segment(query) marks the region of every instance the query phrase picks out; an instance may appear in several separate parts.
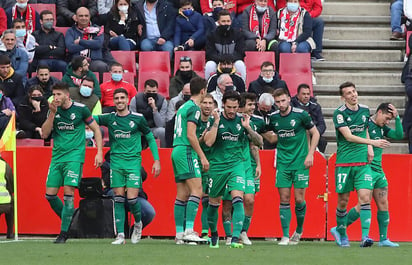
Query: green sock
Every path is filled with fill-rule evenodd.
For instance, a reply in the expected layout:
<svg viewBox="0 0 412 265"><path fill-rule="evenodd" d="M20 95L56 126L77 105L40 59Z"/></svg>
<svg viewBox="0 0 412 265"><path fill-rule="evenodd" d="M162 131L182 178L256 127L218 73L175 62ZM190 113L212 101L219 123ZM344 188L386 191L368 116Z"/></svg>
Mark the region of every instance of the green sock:
<svg viewBox="0 0 412 265"><path fill-rule="evenodd" d="M360 216L359 212L357 212L355 207L354 207L348 212L347 219L347 226L348 226L355 222Z"/></svg>
<svg viewBox="0 0 412 265"><path fill-rule="evenodd" d="M233 228L233 237L239 238L243 226L243 222L245 218L243 199L240 197L234 197L232 200L233 214L232 218Z"/></svg>
<svg viewBox="0 0 412 265"><path fill-rule="evenodd" d="M219 204L215 205L209 203L209 205L207 209L208 217L208 222L211 233L216 233L217 231L218 212L218 210L220 205Z"/></svg>
<svg viewBox="0 0 412 265"><path fill-rule="evenodd" d="M303 225L305 217L306 211L306 203L305 201L303 202L295 205L295 212L297 221L297 225L296 232L298 233L302 233L303 229Z"/></svg>
<svg viewBox="0 0 412 265"><path fill-rule="evenodd" d="M174 210L174 216L176 229L176 233L183 233L184 231L185 213L186 207L186 203L187 202L176 199L175 201Z"/></svg>
<svg viewBox="0 0 412 265"><path fill-rule="evenodd" d="M61 231L63 232L67 232L69 229L74 211L73 195L64 195L64 203L61 216L62 221L61 226Z"/></svg>
<svg viewBox="0 0 412 265"><path fill-rule="evenodd" d="M362 238L369 235L369 233L371 222L371 208L370 204L362 204L360 208L360 216L362 232Z"/></svg>
<svg viewBox="0 0 412 265"><path fill-rule="evenodd" d="M128 199L128 203L130 208L130 210L134 217L136 223L140 222L141 220L141 205L139 201L137 200L137 196L136 198L130 199Z"/></svg>
<svg viewBox="0 0 412 265"><path fill-rule="evenodd" d="M290 203L280 203L280 217L283 234L284 237L288 237L289 239L289 229L291 217Z"/></svg>
<svg viewBox="0 0 412 265"><path fill-rule="evenodd" d="M190 195L188 201L186 208L186 224L185 229L193 229L194 225L194 223L198 210L200 199L199 197L192 195Z"/></svg>
<svg viewBox="0 0 412 265"><path fill-rule="evenodd" d="M115 222L117 233L124 233L125 215L125 205L124 207L125 201L125 197L123 196L115 196L114 199L115 204L114 205Z"/></svg>
<svg viewBox="0 0 412 265"><path fill-rule="evenodd" d="M231 219L229 220L224 220L223 222L223 226L225 233L226 237L231 237L232 235L232 221Z"/></svg>
<svg viewBox="0 0 412 265"><path fill-rule="evenodd" d="M387 231L390 218L389 217L389 212L387 211L378 211L377 214L377 218L379 227L380 241L386 240L387 238Z"/></svg>
<svg viewBox="0 0 412 265"><path fill-rule="evenodd" d="M56 195L47 195L46 193L46 198L48 201L52 209L57 215L60 219L61 218L63 207L63 203L60 198Z"/></svg>
<svg viewBox="0 0 412 265"><path fill-rule="evenodd" d="M337 226L336 230L340 233L341 236L343 236L347 237L346 231L347 223L347 210L345 209L338 209L337 207L336 212L336 216Z"/></svg>
<svg viewBox="0 0 412 265"><path fill-rule="evenodd" d="M202 198L202 210L201 217L202 229L202 233L208 233L209 227L207 217L207 210L209 202L208 197L206 196Z"/></svg>
<svg viewBox="0 0 412 265"><path fill-rule="evenodd" d="M243 231L247 232L249 228L251 221L251 216L246 216L246 214L243 222L242 232Z"/></svg>

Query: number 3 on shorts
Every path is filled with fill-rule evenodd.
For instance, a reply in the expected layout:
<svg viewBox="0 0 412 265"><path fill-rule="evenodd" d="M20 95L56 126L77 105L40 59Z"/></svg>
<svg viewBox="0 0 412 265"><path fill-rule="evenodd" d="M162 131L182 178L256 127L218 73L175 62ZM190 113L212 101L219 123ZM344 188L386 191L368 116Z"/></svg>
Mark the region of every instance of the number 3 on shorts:
<svg viewBox="0 0 412 265"><path fill-rule="evenodd" d="M211 189L213 185L213 179L209 178L209 182L208 180L209 184L208 182L209 189Z"/></svg>

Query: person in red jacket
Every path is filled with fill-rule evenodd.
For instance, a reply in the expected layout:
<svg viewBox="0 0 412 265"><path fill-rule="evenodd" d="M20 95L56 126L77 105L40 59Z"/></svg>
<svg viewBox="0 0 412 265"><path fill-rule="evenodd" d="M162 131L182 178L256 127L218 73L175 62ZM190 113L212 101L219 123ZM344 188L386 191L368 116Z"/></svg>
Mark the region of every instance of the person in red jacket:
<svg viewBox="0 0 412 265"><path fill-rule="evenodd" d="M1 7L0 9L0 36L7 28L7 17L5 12Z"/></svg>
<svg viewBox="0 0 412 265"><path fill-rule="evenodd" d="M131 99L137 94L137 90L135 86L123 80L122 74L124 72L122 64L118 63L113 63L110 70L111 76L111 80L103 83L100 87L102 96L101 97L102 113L109 113L115 111L115 107L113 99L113 95L114 91L118 88L123 88L127 90L129 99L128 103L130 103Z"/></svg>

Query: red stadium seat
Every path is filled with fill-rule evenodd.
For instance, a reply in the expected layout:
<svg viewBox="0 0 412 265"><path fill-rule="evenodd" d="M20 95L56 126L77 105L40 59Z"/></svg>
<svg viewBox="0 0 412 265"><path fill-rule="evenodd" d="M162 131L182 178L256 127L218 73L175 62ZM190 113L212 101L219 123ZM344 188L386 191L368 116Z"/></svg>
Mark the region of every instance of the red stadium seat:
<svg viewBox="0 0 412 265"><path fill-rule="evenodd" d="M176 72L179 68L180 58L185 56L190 57L192 61L193 71L194 71L200 76L204 78L205 74L204 72L205 62L205 51L176 51L175 53L174 66L174 70L175 74Z"/></svg>
<svg viewBox="0 0 412 265"><path fill-rule="evenodd" d="M158 93L166 98L170 97L169 96L169 84L170 82L168 73L166 72L155 71L151 72L145 72L139 71L138 83L138 87L137 88L139 92L143 92L144 90L144 85L145 81L149 79L153 79L157 81L159 86L158 87Z"/></svg>
<svg viewBox="0 0 412 265"><path fill-rule="evenodd" d="M123 75L123 80L134 85L134 75L132 73L128 72L124 72ZM103 82L106 82L111 80L111 74L110 72L106 72L104 73L103 74Z"/></svg>
<svg viewBox="0 0 412 265"><path fill-rule="evenodd" d="M98 84L101 84L100 80L100 76L99 72L93 72L96 77L98 82L100 83Z"/></svg>
<svg viewBox="0 0 412 265"><path fill-rule="evenodd" d="M62 80L63 75L62 74L61 72L50 72L50 76L52 76L58 79L58 80ZM37 72L32 72L32 77L33 77L37 76Z"/></svg>
<svg viewBox="0 0 412 265"><path fill-rule="evenodd" d="M136 76L137 69L136 68L136 51L111 51L111 53L115 60L119 63L123 65L123 69L128 72L133 73L134 76Z"/></svg>
<svg viewBox="0 0 412 265"><path fill-rule="evenodd" d="M313 97L312 75L311 64L310 53L280 53L280 59L279 72L281 79L285 81L287 85L292 97L296 94L297 90L297 86L302 83L306 83L310 86L311 90L311 94Z"/></svg>
<svg viewBox="0 0 412 265"><path fill-rule="evenodd" d="M55 31L63 33L64 37L67 31L70 27L55 27L55 29L54 27Z"/></svg>
<svg viewBox="0 0 412 265"><path fill-rule="evenodd" d="M167 72L169 76L171 75L170 62L170 56L169 52L163 51L151 51L147 52L139 52L139 72Z"/></svg>
<svg viewBox="0 0 412 265"><path fill-rule="evenodd" d="M53 13L54 21L54 27L56 24L56 5L54 4L30 4L36 12L40 14L43 10L48 10L52 12Z"/></svg>
<svg viewBox="0 0 412 265"><path fill-rule="evenodd" d="M412 33L412 31L407 31L406 42L406 56L409 56L410 52L409 43L409 39Z"/></svg>
<svg viewBox="0 0 412 265"><path fill-rule="evenodd" d="M246 67L247 74L246 83L246 87L248 87L250 82L254 81L255 80L259 77L261 64L266 61L270 61L271 62L275 65L275 53L271 51L262 52L252 51L246 51L245 54L246 55L244 60Z"/></svg>
<svg viewBox="0 0 412 265"><path fill-rule="evenodd" d="M26 138L24 139L16 139L16 146L44 146L44 140L42 139L34 139Z"/></svg>

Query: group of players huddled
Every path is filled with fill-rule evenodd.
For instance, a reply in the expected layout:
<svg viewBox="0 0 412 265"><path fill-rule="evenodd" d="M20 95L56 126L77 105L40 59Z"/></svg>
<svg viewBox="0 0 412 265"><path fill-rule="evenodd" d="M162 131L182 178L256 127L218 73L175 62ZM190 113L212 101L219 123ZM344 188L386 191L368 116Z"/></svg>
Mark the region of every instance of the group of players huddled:
<svg viewBox="0 0 412 265"><path fill-rule="evenodd" d="M274 91L273 96L277 110L271 114L266 122L259 116L253 115L256 104L256 95L251 93L239 93L233 90L225 92L222 101L223 111L218 110L217 103L207 91L207 81L197 76L190 81L191 99L182 105L176 113L172 158L177 193L174 208L176 231L176 244L195 244L208 243L211 248L219 248L219 237L217 229L219 207L222 201L222 219L226 235L226 244L233 248L240 248L252 244L247 235L253 212L255 195L260 189L261 166L258 152L263 144L263 139L271 143L277 143L276 156L276 185L280 197L279 212L283 235L278 245L297 245L302 237L306 210L305 191L309 184L309 168L313 166L314 156L320 135L307 111L290 106L290 96L287 90L279 88ZM102 162L102 140L98 125L108 126L111 149L111 186L114 190L115 214L117 237L111 244L125 244L124 223L125 215L124 204L126 200L135 219L131 242L136 243L140 242L142 229L140 205L137 199L137 194L142 184L140 176L141 158L141 135L145 136L154 158L152 173L157 177L160 173L160 164L157 145L144 117L140 114L129 112L127 91L120 88L114 92L115 112L92 117L86 106L71 101L67 84L59 83L53 87L54 100L50 104L50 113L42 128L46 138L52 132L54 140L53 153L46 184L46 197L54 211L62 220L61 231L54 243L65 243L68 237L68 229L74 211L73 204L74 189L79 185L85 151L84 139L85 123L94 131L98 151L95 160L95 165L100 166ZM403 135L401 122L396 108L391 103L382 103L371 118L367 107L358 103L358 97L355 85L345 81L339 89L344 104L335 110L333 117L337 140L337 152L335 180L338 203L336 214L337 226L330 230L338 246L350 247L345 228L360 217L362 232L361 247L370 247L374 242L368 237L371 217L371 197L375 200L378 210L377 216L380 234L379 246L394 247L399 245L387 239L387 229L389 221L388 204L388 184L381 166L382 149L390 145L384 138L401 139ZM290 236L291 207L290 202L292 184L294 188L295 210L297 225L295 232ZM193 229L200 202L202 205L202 235L198 235ZM347 213L347 206L350 192L355 189L358 196L358 204ZM64 203L57 197L60 186L64 186ZM392 118L396 121L395 130L387 127Z"/></svg>

